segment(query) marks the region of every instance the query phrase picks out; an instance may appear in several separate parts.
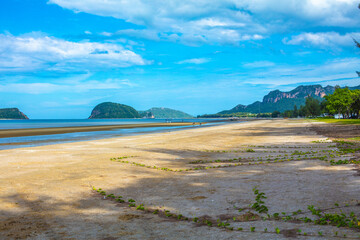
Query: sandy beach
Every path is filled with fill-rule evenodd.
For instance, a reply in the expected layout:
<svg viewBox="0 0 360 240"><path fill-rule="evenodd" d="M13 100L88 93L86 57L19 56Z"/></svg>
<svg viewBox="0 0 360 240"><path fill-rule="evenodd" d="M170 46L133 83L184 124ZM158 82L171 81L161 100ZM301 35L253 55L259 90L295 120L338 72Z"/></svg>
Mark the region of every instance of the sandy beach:
<svg viewBox="0 0 360 240"><path fill-rule="evenodd" d="M269 209L269 214L302 210L306 213L308 204L324 209L333 207L337 202L345 213L360 213L360 177L355 164L331 166L328 162L315 159L319 152L335 149L325 136L319 135L312 129L312 125L321 124L297 120L262 120L252 122L238 123L202 128L196 128L179 131L78 142L0 151L0 239L213 239L287 239L291 237L302 239L325 239L317 233L322 232L326 239L341 239L333 234L337 231L350 239L357 239L360 233L351 229L317 225L294 221L260 220L261 213L248 221L239 220L248 210L249 204L253 203L255 198L252 190L255 186L267 195L266 204ZM189 218L197 217L211 221L237 219L230 221L235 230L241 227L244 231L237 231L186 221L178 221L174 218L156 215L120 204L93 191L92 187L101 188L126 200L133 199L151 209L165 209ZM295 150L307 152L309 156L287 161ZM240 159L235 162L205 162L212 160ZM307 236L296 235L300 228ZM152 166L173 170L167 171L156 169ZM275 227L281 229L280 234L274 232ZM1 131L0 136L8 136L6 132ZM10 135L27 134L22 131ZM150 166L146 167L136 165L131 162ZM238 163L243 165L223 167ZM245 207L243 213L237 210ZM310 159L311 154L316 157Z"/></svg>

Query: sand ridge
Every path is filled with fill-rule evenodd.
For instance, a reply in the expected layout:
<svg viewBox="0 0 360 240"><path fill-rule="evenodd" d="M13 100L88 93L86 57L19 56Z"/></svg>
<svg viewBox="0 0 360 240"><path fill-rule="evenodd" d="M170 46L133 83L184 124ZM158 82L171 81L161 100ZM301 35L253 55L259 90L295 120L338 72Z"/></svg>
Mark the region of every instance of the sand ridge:
<svg viewBox="0 0 360 240"><path fill-rule="evenodd" d="M16 137L33 136L46 135L59 134L80 132L103 131L118 129L144 128L157 127L175 127L184 126L199 125L199 122L166 122L162 123L154 123L132 124L122 124L110 125L88 126L64 127L35 128L17 129L0 129L0 138ZM207 124L205 122L200 124Z"/></svg>

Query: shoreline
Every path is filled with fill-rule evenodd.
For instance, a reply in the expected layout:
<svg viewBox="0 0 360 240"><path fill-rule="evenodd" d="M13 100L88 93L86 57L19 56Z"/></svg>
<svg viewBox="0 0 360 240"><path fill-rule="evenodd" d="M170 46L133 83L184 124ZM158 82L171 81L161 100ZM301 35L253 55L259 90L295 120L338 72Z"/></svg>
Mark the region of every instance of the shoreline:
<svg viewBox="0 0 360 240"><path fill-rule="evenodd" d="M106 125L96 126L87 126L65 127L38 128L14 129L8 129L0 130L0 138L19 137L34 136L49 135L70 133L83 132L105 131L109 130L118 129L146 128L157 127L171 127L190 126L194 125L195 126L199 126L207 123L206 122L200 123L194 122L196 123L188 122L182 122L180 123L155 123L133 124Z"/></svg>

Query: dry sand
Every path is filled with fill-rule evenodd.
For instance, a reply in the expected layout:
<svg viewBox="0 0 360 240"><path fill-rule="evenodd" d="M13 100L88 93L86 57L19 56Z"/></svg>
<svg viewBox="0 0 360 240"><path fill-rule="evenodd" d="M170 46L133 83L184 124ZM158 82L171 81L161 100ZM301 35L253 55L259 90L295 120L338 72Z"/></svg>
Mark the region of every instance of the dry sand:
<svg viewBox="0 0 360 240"><path fill-rule="evenodd" d="M234 223L234 227L244 227L243 232L225 230L214 227L200 226L191 222L177 221L125 207L121 207L108 199L104 199L92 191L90 186L101 187L109 193L121 195L126 199L132 198L148 207L161 207L188 217L200 217L206 215L213 220L241 215L233 206L245 207L254 202L252 187L256 186L267 195L266 204L269 208L269 213L295 211L299 209L306 210L310 204L323 208L333 207L336 201L342 206L349 204L354 207L343 208L346 213L353 211L359 215L360 206L355 206L360 200L360 178L354 165L331 166L324 161L314 160L293 161L270 164L252 165L187 172L168 172L134 166L111 161L111 157L134 156L129 161L176 169L194 167L188 162L196 160L225 159L250 156L257 158L271 154L276 155L280 151L291 151L290 146L296 146L305 151L310 147L328 148L327 144L315 144L310 141L327 139L310 130L310 123L287 120L266 120L260 121L190 129L181 131L133 136L84 142L79 142L0 151L0 239L284 239L289 238L297 228L311 235L306 237L296 236L300 239L325 239L317 236L318 231L322 231L327 239L331 239L335 231L356 239L360 233L349 229L326 226L315 226L311 224L274 221L258 221ZM212 152L208 150L242 150L249 145L261 145L269 148L253 147L255 153L239 152ZM281 234L263 233L264 227L273 233L275 226L282 230ZM255 232L249 232L251 226L256 228ZM274 151L277 153L268 153L264 151Z"/></svg>

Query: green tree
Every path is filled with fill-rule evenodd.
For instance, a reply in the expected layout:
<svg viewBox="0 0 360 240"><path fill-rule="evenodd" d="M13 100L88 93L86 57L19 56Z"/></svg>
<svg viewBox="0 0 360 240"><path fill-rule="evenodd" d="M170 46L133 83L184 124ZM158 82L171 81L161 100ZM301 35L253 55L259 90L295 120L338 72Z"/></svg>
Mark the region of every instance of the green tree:
<svg viewBox="0 0 360 240"><path fill-rule="evenodd" d="M360 106L360 90L356 89L357 90L351 90L351 93L352 101L350 109L351 113L351 118L359 118Z"/></svg>
<svg viewBox="0 0 360 240"><path fill-rule="evenodd" d="M283 112L282 116L286 118L291 118L293 115L293 111L291 110L287 110Z"/></svg>
<svg viewBox="0 0 360 240"><path fill-rule="evenodd" d="M307 110L307 116L313 117L320 116L321 114L321 112L320 101L310 96L306 98L306 101L305 106Z"/></svg>
<svg viewBox="0 0 360 240"><path fill-rule="evenodd" d="M343 118L347 118L351 117L351 106L353 105L354 101L354 93L350 90L347 88L336 88L333 94L332 94L325 96L327 103L326 107L329 113L332 114L337 114L342 115Z"/></svg>
<svg viewBox="0 0 360 240"><path fill-rule="evenodd" d="M294 105L294 108L292 112L292 116L293 118L297 118L299 116L299 112L297 107L298 106Z"/></svg>
<svg viewBox="0 0 360 240"><path fill-rule="evenodd" d="M271 115L272 118L276 118L280 117L280 112L278 111L274 111Z"/></svg>
<svg viewBox="0 0 360 240"><path fill-rule="evenodd" d="M300 117L304 117L308 116L308 111L306 107L307 106L300 106L299 113L299 115Z"/></svg>

